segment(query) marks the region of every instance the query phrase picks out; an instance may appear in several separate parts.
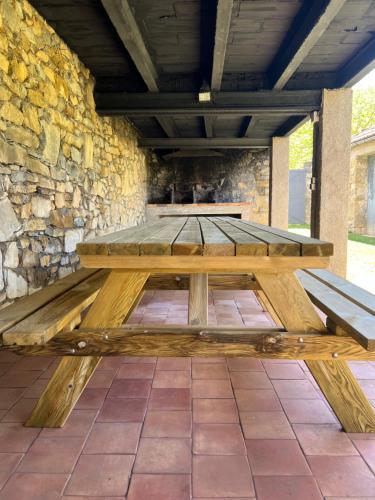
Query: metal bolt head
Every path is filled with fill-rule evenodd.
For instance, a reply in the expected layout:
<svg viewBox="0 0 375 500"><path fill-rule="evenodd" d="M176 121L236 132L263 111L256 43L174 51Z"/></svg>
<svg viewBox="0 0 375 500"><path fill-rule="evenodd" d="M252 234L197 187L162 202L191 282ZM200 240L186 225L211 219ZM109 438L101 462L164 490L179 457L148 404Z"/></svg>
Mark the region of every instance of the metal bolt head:
<svg viewBox="0 0 375 500"><path fill-rule="evenodd" d="M299 337L298 342L300 343L304 343L304 339L301 337Z"/></svg>
<svg viewBox="0 0 375 500"><path fill-rule="evenodd" d="M338 358L339 356L340 355L336 352L332 353L332 355L333 358Z"/></svg>
<svg viewBox="0 0 375 500"><path fill-rule="evenodd" d="M79 341L77 345L79 349L82 349L86 347L87 343L84 341Z"/></svg>
<svg viewBox="0 0 375 500"><path fill-rule="evenodd" d="M106 339L107 341L109 337L106 333L104 336L105 341Z"/></svg>
<svg viewBox="0 0 375 500"><path fill-rule="evenodd" d="M74 348L73 348L69 351L73 354L76 352Z"/></svg>

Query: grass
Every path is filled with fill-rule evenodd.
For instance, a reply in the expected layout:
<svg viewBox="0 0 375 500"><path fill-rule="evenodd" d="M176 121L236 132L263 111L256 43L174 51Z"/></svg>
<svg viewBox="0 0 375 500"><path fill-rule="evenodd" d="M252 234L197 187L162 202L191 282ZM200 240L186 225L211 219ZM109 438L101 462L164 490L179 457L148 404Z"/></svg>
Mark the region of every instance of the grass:
<svg viewBox="0 0 375 500"><path fill-rule="evenodd" d="M375 246L375 237L372 237L349 232L348 237L349 240L367 244Z"/></svg>

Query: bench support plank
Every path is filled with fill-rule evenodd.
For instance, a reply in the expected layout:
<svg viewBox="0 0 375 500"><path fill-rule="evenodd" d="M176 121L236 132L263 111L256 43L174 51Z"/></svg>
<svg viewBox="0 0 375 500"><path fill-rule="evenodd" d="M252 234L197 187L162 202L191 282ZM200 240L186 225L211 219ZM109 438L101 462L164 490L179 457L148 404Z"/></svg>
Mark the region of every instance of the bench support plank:
<svg viewBox="0 0 375 500"><path fill-rule="evenodd" d="M204 273L190 275L189 303L188 307L189 325L208 325L208 275Z"/></svg>
<svg viewBox="0 0 375 500"><path fill-rule="evenodd" d="M98 355L88 357L63 357L55 372L28 420L25 426L34 427L62 427L67 419L101 359ZM120 270L111 272L85 318L82 323L82 327L91 327L100 328L120 326L131 312L138 299L149 276L149 273L131 273Z"/></svg>
<svg viewBox="0 0 375 500"><path fill-rule="evenodd" d="M307 365L341 424L346 432L360 433L365 432L375 432L375 414L373 409L345 361L340 360L324 361L306 361ZM326 330L302 286L292 272L275 275L264 273L257 273L255 276L283 325L288 330L303 330L307 331L316 330L323 332Z"/></svg>

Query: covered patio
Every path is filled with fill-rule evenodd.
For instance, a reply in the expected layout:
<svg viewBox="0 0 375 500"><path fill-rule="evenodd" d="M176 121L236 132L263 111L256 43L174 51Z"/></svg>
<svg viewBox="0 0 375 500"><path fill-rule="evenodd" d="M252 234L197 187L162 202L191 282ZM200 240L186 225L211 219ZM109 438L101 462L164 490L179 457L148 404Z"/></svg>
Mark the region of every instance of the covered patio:
<svg viewBox="0 0 375 500"><path fill-rule="evenodd" d="M375 498L375 404L375 296L346 281L351 129L351 87L375 67L375 4L373 0L256 1L244 0L171 1L133 0L2 0L0 10L0 499L54 500L62 498L176 500L221 498L265 500ZM311 238L288 233L288 136L306 120L314 122L311 224Z"/></svg>

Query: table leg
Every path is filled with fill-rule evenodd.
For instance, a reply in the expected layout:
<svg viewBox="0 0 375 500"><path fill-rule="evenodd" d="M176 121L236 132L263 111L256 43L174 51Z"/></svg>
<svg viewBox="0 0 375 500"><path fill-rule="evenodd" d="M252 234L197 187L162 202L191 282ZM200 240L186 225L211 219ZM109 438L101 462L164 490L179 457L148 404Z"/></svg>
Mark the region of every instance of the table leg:
<svg viewBox="0 0 375 500"><path fill-rule="evenodd" d="M208 274L202 273L190 275L189 299L188 314L189 324L198 326L199 325L203 326L208 324Z"/></svg>
<svg viewBox="0 0 375 500"><path fill-rule="evenodd" d="M62 427L67 419L94 371L100 361L101 357L76 357L68 356L62 358L54 374L40 398L26 424L30 427ZM150 273L130 272L119 270L111 272L83 321L80 327L87 328L116 327L121 325L129 315L137 302ZM71 346L76 349L77 345Z"/></svg>
<svg viewBox="0 0 375 500"><path fill-rule="evenodd" d="M375 413L373 409L353 375L346 362L340 360L324 361L318 360L306 361L307 365L341 424L346 432L375 432ZM257 273L256 278L258 282L284 327L290 331L314 331L325 332L327 331L303 288L293 273Z"/></svg>

